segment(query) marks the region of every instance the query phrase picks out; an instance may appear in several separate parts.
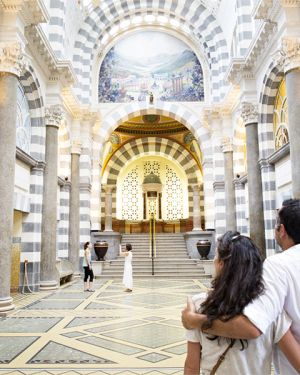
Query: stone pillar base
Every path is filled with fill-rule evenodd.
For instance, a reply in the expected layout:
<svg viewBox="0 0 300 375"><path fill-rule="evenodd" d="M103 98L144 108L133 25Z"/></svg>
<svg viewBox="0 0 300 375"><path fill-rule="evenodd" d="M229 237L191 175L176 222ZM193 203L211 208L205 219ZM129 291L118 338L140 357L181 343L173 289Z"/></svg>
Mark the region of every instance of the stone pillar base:
<svg viewBox="0 0 300 375"><path fill-rule="evenodd" d="M54 281L41 281L40 284L40 291L54 290L59 288L58 287L57 281L53 280Z"/></svg>
<svg viewBox="0 0 300 375"><path fill-rule="evenodd" d="M4 298L0 298L0 316L4 316L8 313L7 312L11 311L15 309L15 307L13 303L13 298L11 297L8 297Z"/></svg>
<svg viewBox="0 0 300 375"><path fill-rule="evenodd" d="M92 267L95 277L101 276L103 269L105 261L92 261Z"/></svg>

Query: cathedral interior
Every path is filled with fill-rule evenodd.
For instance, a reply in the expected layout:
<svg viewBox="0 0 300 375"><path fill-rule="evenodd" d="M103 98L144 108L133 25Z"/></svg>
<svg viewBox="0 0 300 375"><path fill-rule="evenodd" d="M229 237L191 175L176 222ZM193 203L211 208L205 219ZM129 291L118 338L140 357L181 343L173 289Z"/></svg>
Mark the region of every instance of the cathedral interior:
<svg viewBox="0 0 300 375"><path fill-rule="evenodd" d="M286 198L300 198L300 4L297 0L0 0L0 352L0 374L26 375L125 374L182 374L187 344L179 315L186 302L186 296L208 290L212 278L216 239L227 230L236 230L251 237L258 245L264 258L279 252L274 236L276 212ZM82 263L86 241L106 249L101 262L91 250L95 280L93 293L83 293ZM133 267L134 289L132 294L123 293L122 281L123 261L119 256L119 245L133 244ZM200 246L208 248L208 255L200 254Z"/></svg>

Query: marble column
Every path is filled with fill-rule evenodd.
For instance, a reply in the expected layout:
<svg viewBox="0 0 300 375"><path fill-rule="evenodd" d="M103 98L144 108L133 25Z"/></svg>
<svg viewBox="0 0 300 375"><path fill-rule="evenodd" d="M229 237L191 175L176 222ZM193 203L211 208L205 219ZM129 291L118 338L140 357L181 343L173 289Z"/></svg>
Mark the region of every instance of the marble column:
<svg viewBox="0 0 300 375"><path fill-rule="evenodd" d="M25 66L24 57L20 43L16 42L10 43L1 43L0 54L0 182L0 206L1 208L0 221L0 315L14 309L13 300L10 293L11 255L13 228L13 211L15 164L16 146L16 124L17 102L17 90L18 78Z"/></svg>
<svg viewBox="0 0 300 375"><path fill-rule="evenodd" d="M60 106L53 106L46 109L46 115L45 119L46 123L46 147L45 158L46 164L44 174L43 206L42 215L42 237L41 260L40 285L40 290L47 290L56 289L58 285L57 281L56 260L57 234L57 200L58 178L58 130L62 120L62 110Z"/></svg>
<svg viewBox="0 0 300 375"><path fill-rule="evenodd" d="M15 167L16 135L17 85L18 80L16 76L8 73L0 73L0 164L0 179L2 182L0 185L0 205L1 209L0 222L0 230L1 234L0 239L0 313L4 311L8 311L14 308L10 294L11 253L12 241L13 220L14 176Z"/></svg>
<svg viewBox="0 0 300 375"><path fill-rule="evenodd" d="M80 241L80 175L79 162L81 151L81 143L77 143L72 145L71 154L71 179L70 202L69 210L70 214L69 218L69 259L73 266L74 271L76 274L79 273L79 263Z"/></svg>
<svg viewBox="0 0 300 375"><path fill-rule="evenodd" d="M236 231L236 215L235 192L234 182L233 159L233 150L231 140L225 137L222 142L222 149L224 157L224 175L225 191L226 225L226 231L230 230L232 231Z"/></svg>
<svg viewBox="0 0 300 375"><path fill-rule="evenodd" d="M200 201L200 188L198 185L194 185L193 188L193 231L197 231L202 230L201 225L201 220Z"/></svg>
<svg viewBox="0 0 300 375"><path fill-rule="evenodd" d="M105 187L105 231L112 231L112 192L113 186L106 185L108 186Z"/></svg>
<svg viewBox="0 0 300 375"><path fill-rule="evenodd" d="M284 38L283 43L284 67L286 83L286 90L288 109L288 125L290 148L291 169L292 175L292 181L293 197L300 199L300 160L299 156L300 152L300 129L299 125L300 113L300 38Z"/></svg>
<svg viewBox="0 0 300 375"><path fill-rule="evenodd" d="M248 193L249 215L249 228L250 236L261 250L263 256L265 256L265 244L264 221L262 186L261 172L259 164L259 155L258 132L258 115L256 107L252 104L247 102L242 102L242 115L246 129L247 164Z"/></svg>

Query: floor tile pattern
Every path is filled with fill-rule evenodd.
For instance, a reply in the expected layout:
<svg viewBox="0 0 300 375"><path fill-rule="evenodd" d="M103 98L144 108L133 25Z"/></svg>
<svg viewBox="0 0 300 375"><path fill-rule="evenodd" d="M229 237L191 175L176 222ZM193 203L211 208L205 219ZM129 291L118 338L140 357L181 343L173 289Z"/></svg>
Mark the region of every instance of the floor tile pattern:
<svg viewBox="0 0 300 375"><path fill-rule="evenodd" d="M100 374L115 375L182 375L184 359L186 350L185 333L180 321L180 312L185 304L187 294L195 294L206 289L205 281L191 280L136 280L133 293L124 293L124 286L117 280L96 280L94 293L83 292L82 280L77 280L56 291L14 296L17 309L6 318L0 318L0 375L92 375Z"/></svg>

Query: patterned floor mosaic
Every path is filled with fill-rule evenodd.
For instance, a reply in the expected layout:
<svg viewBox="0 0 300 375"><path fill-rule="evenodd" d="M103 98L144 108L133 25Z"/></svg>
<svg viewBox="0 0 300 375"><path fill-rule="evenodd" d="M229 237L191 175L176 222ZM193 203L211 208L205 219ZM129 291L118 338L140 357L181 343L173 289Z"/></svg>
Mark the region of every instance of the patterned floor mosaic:
<svg viewBox="0 0 300 375"><path fill-rule="evenodd" d="M92 293L82 291L82 281L78 280L54 292L40 293L25 296L15 295L17 310L5 318L0 318L0 374L19 375L94 375L98 374L117 375L156 375L160 374L171 375L182 375L186 349L185 336L180 320L180 313L186 301L186 296L198 293L209 285L209 281L187 280L181 281L149 279L151 280L136 280L133 293L124 293L124 288L119 281L107 280L97 280L95 287L96 291Z"/></svg>

